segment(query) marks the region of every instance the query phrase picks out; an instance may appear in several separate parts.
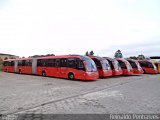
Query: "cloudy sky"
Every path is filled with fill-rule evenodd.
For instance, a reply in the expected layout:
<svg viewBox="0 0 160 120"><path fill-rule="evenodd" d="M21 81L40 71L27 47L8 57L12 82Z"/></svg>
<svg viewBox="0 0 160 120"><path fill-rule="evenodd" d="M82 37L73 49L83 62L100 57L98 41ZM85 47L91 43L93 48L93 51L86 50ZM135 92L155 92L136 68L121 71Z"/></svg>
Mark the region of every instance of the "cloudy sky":
<svg viewBox="0 0 160 120"><path fill-rule="evenodd" d="M125 57L136 55L143 54L147 56L154 55L160 55L160 1L158 0L0 0L0 53L5 53L28 57L29 56L37 54L57 54L55 55L64 54L83 54L87 51L93 50L96 55L113 57L116 50L120 49Z"/></svg>

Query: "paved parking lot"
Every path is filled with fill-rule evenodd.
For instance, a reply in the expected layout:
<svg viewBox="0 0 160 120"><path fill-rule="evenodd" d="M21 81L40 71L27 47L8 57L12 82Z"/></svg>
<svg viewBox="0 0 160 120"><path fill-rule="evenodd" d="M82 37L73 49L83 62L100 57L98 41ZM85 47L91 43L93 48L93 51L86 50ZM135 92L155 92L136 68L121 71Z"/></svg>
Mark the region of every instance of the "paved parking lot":
<svg viewBox="0 0 160 120"><path fill-rule="evenodd" d="M21 113L52 114L81 114L86 113L91 114L95 113L99 114L104 113L160 113L160 75L136 75L127 77L123 76L115 77L111 77L103 79L99 79L95 81L73 81L65 79L52 78L46 77L27 75L21 75L17 74L0 72L0 114L17 114Z"/></svg>

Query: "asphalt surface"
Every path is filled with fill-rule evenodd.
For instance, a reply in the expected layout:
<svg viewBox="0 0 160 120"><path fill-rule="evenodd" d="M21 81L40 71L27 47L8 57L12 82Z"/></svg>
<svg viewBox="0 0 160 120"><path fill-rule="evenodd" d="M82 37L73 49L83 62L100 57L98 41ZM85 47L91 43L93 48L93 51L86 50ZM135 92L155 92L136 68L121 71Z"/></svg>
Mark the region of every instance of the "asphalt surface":
<svg viewBox="0 0 160 120"><path fill-rule="evenodd" d="M153 113L160 113L160 74L154 75L146 75L148 74L141 75L137 75L125 77L126 76L112 77L106 78L93 81L77 81L79 80L71 81L72 80L54 78L37 76L27 75L21 75L17 74L0 72L0 114L7 114L7 115L27 113L28 114L97 114L120 113L142 113L146 114Z"/></svg>

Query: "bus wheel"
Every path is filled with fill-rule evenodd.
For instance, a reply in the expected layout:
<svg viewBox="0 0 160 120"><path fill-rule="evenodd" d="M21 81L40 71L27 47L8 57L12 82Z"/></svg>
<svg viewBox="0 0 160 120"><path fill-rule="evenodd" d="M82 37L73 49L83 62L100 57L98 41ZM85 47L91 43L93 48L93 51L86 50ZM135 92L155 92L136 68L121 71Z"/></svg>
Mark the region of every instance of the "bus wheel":
<svg viewBox="0 0 160 120"><path fill-rule="evenodd" d="M143 68L144 74L146 74L146 72Z"/></svg>
<svg viewBox="0 0 160 120"><path fill-rule="evenodd" d="M69 73L68 75L68 79L73 80L74 78L74 74L73 73Z"/></svg>
<svg viewBox="0 0 160 120"><path fill-rule="evenodd" d="M46 77L46 72L44 70L42 73L43 78L44 77Z"/></svg>

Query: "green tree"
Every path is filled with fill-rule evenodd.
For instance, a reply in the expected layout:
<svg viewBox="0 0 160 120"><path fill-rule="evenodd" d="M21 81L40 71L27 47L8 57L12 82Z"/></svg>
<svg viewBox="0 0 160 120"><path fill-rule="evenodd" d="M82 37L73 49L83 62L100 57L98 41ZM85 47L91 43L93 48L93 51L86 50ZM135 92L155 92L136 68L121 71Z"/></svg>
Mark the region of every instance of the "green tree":
<svg viewBox="0 0 160 120"><path fill-rule="evenodd" d="M90 53L91 56L95 55L94 54L93 50L91 50Z"/></svg>
<svg viewBox="0 0 160 120"><path fill-rule="evenodd" d="M88 50L85 54L87 56L89 56Z"/></svg>
<svg viewBox="0 0 160 120"><path fill-rule="evenodd" d="M139 59L135 56L131 56L130 58L135 60Z"/></svg>
<svg viewBox="0 0 160 120"><path fill-rule="evenodd" d="M142 60L146 59L144 55L140 54L142 55L138 55L138 59L141 60Z"/></svg>
<svg viewBox="0 0 160 120"><path fill-rule="evenodd" d="M7 60L8 58L9 57L5 57L4 60Z"/></svg>
<svg viewBox="0 0 160 120"><path fill-rule="evenodd" d="M114 57L117 58L123 58L123 56L120 50L117 50L115 53Z"/></svg>

